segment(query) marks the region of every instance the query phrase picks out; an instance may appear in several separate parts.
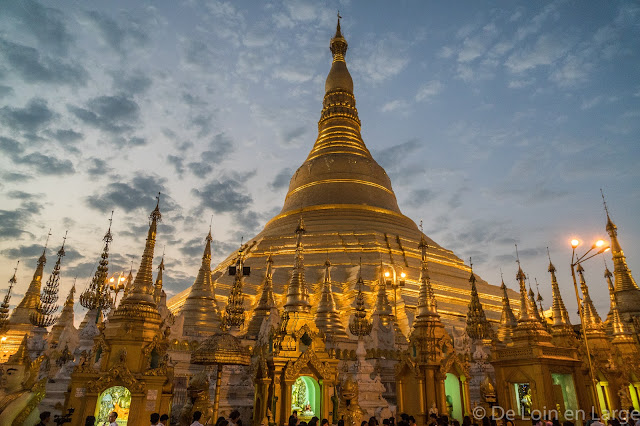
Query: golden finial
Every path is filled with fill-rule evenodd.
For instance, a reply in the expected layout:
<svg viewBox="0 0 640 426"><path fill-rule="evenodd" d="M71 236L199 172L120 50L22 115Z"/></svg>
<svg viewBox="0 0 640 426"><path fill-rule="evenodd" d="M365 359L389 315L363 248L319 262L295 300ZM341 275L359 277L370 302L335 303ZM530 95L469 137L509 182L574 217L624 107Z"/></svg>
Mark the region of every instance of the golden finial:
<svg viewBox="0 0 640 426"><path fill-rule="evenodd" d="M603 202L604 207L607 217L609 217L609 213L605 198L602 188L600 188L601 195Z"/></svg>

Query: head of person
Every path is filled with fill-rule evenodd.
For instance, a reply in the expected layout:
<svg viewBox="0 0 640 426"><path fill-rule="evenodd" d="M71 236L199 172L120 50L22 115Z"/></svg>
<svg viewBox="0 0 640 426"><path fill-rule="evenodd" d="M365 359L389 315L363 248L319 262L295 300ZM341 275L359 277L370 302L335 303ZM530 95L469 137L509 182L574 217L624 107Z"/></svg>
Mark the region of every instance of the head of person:
<svg viewBox="0 0 640 426"><path fill-rule="evenodd" d="M224 416L220 416L216 421L216 426L220 425L223 422L221 421L226 421L225 417Z"/></svg>
<svg viewBox="0 0 640 426"><path fill-rule="evenodd" d="M202 415L203 414L199 411L195 411L193 414L193 421L199 421L201 419Z"/></svg>
<svg viewBox="0 0 640 426"><path fill-rule="evenodd" d="M94 416L87 416L85 420L85 426L95 426L95 422L96 420Z"/></svg>
<svg viewBox="0 0 640 426"><path fill-rule="evenodd" d="M292 414L297 420L298 414L297 409L296 411L295 409L292 413Z"/></svg>
<svg viewBox="0 0 640 426"><path fill-rule="evenodd" d="M409 416L408 420L409 424L410 425L412 426L416 424L415 418L413 416Z"/></svg>
<svg viewBox="0 0 640 426"><path fill-rule="evenodd" d="M289 418L288 422L288 426L296 426L297 422L297 419L295 415L293 413Z"/></svg>
<svg viewBox="0 0 640 426"><path fill-rule="evenodd" d="M114 411L110 413L108 417L108 421L111 423L115 422L118 416L118 414Z"/></svg>
<svg viewBox="0 0 640 426"><path fill-rule="evenodd" d="M344 419L339 419L337 425L338 426L344 426Z"/></svg>
<svg viewBox="0 0 640 426"><path fill-rule="evenodd" d="M322 419L321 424L321 426L329 425L329 423L328 419Z"/></svg>
<svg viewBox="0 0 640 426"><path fill-rule="evenodd" d="M390 423L389 419L383 419L383 425L386 426L390 425Z"/></svg>
<svg viewBox="0 0 640 426"><path fill-rule="evenodd" d="M159 413L152 413L150 416L150 422L152 425L156 425L159 421L160 419L160 417Z"/></svg>
<svg viewBox="0 0 640 426"><path fill-rule="evenodd" d="M409 418L409 415L405 413L401 413L401 419L406 422L408 422Z"/></svg>
<svg viewBox="0 0 640 426"><path fill-rule="evenodd" d="M159 421L165 425L167 425L169 418L170 417L166 414L162 414L160 417Z"/></svg>
<svg viewBox="0 0 640 426"><path fill-rule="evenodd" d="M240 412L237 410L233 410L230 414L229 416L231 420L235 423L237 423L237 422L240 417Z"/></svg>
<svg viewBox="0 0 640 426"><path fill-rule="evenodd" d="M363 420L361 423L361 426L367 426L368 424L368 422Z"/></svg>
<svg viewBox="0 0 640 426"><path fill-rule="evenodd" d="M51 418L51 414L49 411L45 411L41 413L40 414L40 421L43 423L47 423L50 419Z"/></svg>

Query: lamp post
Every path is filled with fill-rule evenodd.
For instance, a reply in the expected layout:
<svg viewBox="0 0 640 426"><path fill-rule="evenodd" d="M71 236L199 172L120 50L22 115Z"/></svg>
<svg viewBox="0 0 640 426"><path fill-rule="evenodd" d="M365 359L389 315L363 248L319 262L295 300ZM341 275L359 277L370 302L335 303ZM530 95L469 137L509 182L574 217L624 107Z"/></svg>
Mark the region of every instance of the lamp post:
<svg viewBox="0 0 640 426"><path fill-rule="evenodd" d="M388 270L384 272L384 277L386 286L392 288L394 292L394 315L397 321L398 316L397 315L397 290L405 285L406 272L401 272L399 276L400 279L397 279L396 271L393 268L391 272Z"/></svg>
<svg viewBox="0 0 640 426"><path fill-rule="evenodd" d="M124 282L125 278L122 272L120 272L118 278L116 279L114 274L109 280L109 289L114 293L113 304L114 309L116 307L117 296L120 291L124 290L125 286Z"/></svg>
<svg viewBox="0 0 640 426"><path fill-rule="evenodd" d="M572 239L570 244L571 244L572 249L571 271L581 325L582 333L584 337L590 376L592 383L592 397L599 416L603 415L597 392L597 381L594 373L591 355L584 320L582 300L579 294L575 271L575 267L583 262L592 258L609 250L609 246L602 240L596 241L588 251L581 256L576 256L576 248L580 245L580 241L576 239ZM591 252L597 248L597 252L593 253Z"/></svg>

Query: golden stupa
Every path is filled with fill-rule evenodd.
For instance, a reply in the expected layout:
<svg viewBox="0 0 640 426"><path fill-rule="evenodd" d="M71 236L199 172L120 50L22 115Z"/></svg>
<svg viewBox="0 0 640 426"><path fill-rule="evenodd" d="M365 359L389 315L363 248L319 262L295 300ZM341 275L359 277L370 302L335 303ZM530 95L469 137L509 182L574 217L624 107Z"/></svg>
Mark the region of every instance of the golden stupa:
<svg viewBox="0 0 640 426"><path fill-rule="evenodd" d="M281 308L288 276L293 266L296 243L293 231L302 216L307 232L304 238L305 261L312 305L316 306L320 298L326 259L331 260L333 291L339 308L348 307L353 301L358 265L362 261L362 276L369 290L370 306L374 306L379 274L389 272L391 283L399 283L403 272L405 285L398 288L395 297L391 286L386 286L390 301L396 307L400 327L406 336L414 317L418 297L421 256L418 247L423 234L414 221L402 214L387 173L374 159L363 141L351 76L347 68L345 57L348 45L339 24L330 44L333 60L325 85L325 93L316 141L307 158L292 176L282 210L265 225L264 229L243 247L244 265L251 267L251 275L244 277L245 306L255 306L260 298L268 256L273 258L272 284L276 302ZM470 268L451 251L426 237L428 248L427 253L433 286L438 302L438 310L446 323L464 326L470 295L469 276ZM502 293L499 287L478 279L477 288L488 319L496 322L500 320ZM234 279L227 272L227 268L235 263L238 253L233 253L213 270L216 296L223 305ZM190 292L190 287L167 302L173 313L180 312ZM185 313L194 311L188 305ZM344 326L348 318L345 314Z"/></svg>

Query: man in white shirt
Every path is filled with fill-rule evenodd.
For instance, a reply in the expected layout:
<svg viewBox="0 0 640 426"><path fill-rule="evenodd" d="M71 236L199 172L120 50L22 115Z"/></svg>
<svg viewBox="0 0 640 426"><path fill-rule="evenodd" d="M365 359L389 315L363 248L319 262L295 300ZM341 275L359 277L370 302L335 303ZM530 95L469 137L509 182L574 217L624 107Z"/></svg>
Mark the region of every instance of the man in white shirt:
<svg viewBox="0 0 640 426"><path fill-rule="evenodd" d="M199 411L195 411L193 415L193 423L189 426L204 426L199 420L201 419L202 413Z"/></svg>
<svg viewBox="0 0 640 426"><path fill-rule="evenodd" d="M108 417L108 423L106 422L103 424L110 426L118 426L116 422L118 415L116 412L111 412Z"/></svg>

